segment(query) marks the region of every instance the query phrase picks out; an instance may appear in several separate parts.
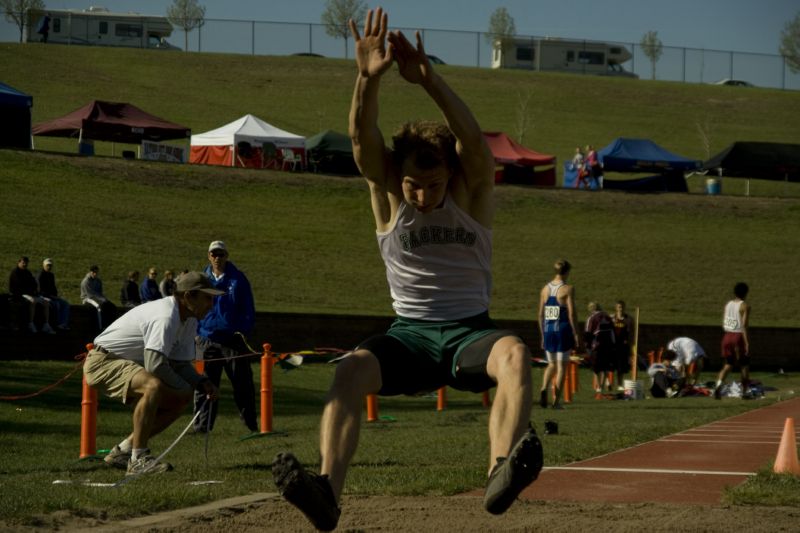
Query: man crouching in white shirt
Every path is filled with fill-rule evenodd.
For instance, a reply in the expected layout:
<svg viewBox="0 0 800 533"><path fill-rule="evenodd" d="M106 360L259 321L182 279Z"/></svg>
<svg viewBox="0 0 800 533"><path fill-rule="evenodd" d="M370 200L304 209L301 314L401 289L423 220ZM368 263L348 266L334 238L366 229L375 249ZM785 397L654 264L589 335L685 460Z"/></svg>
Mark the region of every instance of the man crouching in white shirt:
<svg viewBox="0 0 800 533"><path fill-rule="evenodd" d="M86 382L107 395L133 407L133 432L105 457L105 462L114 467L126 469L127 475L164 472L173 469L169 463L156 461L148 449L148 440L170 426L182 413L192 399L194 389L203 392L211 399L217 399L217 389L205 375L196 373L194 365L196 324L211 310L214 296L223 293L213 288L207 276L198 272L187 272L177 280L177 287L173 296L152 301L134 308L115 321L94 340L94 348L89 351L84 367Z"/></svg>

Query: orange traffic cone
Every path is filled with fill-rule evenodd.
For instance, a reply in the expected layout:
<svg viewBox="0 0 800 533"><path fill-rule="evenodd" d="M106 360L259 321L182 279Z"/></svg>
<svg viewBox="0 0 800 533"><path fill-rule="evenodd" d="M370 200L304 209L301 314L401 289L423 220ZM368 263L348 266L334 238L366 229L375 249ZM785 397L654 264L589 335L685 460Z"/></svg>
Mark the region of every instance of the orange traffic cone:
<svg viewBox="0 0 800 533"><path fill-rule="evenodd" d="M789 473L800 477L800 465L798 461L795 432L794 419L791 417L786 417L785 426L774 465L774 473Z"/></svg>

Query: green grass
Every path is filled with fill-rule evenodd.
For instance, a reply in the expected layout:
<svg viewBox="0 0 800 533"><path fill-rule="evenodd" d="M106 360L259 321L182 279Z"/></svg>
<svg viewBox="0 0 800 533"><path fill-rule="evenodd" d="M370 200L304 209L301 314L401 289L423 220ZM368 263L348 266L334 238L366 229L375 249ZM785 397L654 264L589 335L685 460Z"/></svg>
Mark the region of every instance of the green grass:
<svg viewBox="0 0 800 533"><path fill-rule="evenodd" d="M79 283L91 263L99 264L107 295L116 300L127 270L203 268L207 243L220 237L230 245L233 261L250 276L259 310L318 313L392 314L383 267L378 253L365 183L359 179L131 161L105 157L85 158L37 152L0 151L1 189L0 230L6 238L0 260L10 270L20 255L28 255L36 272L43 257L53 257L59 286L66 298L77 303ZM800 199L667 194L641 195L611 192L598 193L505 186L496 189L493 315L498 318L531 319L540 287L550 278L553 260L564 256L572 262L579 320L591 299L610 307L618 297L626 300L630 308L640 306L642 323L719 324L721 309L736 281L745 280L751 285L752 326L800 327L800 314L785 312L793 307L799 282L792 276L800 247Z"/></svg>
<svg viewBox="0 0 800 533"><path fill-rule="evenodd" d="M204 437L188 434L166 458L177 467L173 473L138 479L118 489L82 486L83 481L110 483L121 479L121 473L97 461L78 461L80 425L80 385L79 372L59 388L32 399L0 403L0 518L19 523L32 523L35 515L61 510L112 519L193 505L216 499L255 492L274 491L268 466L277 451L291 450L312 467L318 467L318 420L332 373L331 365L308 364L293 372L275 374L275 436L239 441L246 431L238 420L227 380L223 380L220 416L211 437L207 463L204 454ZM488 411L482 407L479 395L448 390L448 409L437 413L435 398L381 398L379 415L394 419L370 423L362 421L361 443L346 481L347 494L386 495L449 495L483 487L489 446L486 436ZM754 378L779 389L760 402L714 401L703 398L606 402L595 402L585 385L591 378L587 369L579 375L583 386L568 410L557 413L534 411L534 419L541 429L545 416L559 421L560 435L544 437L546 466L554 466L592 457L772 403L800 386L800 377L757 373ZM5 362L0 373L0 395L31 393L65 375L73 367L69 362ZM793 484L763 473L728 495L737 504L798 505ZM126 407L101 397L98 418L97 448L109 449L130 430L130 414ZM154 453L160 453L175 439L190 420L188 413L150 443ZM189 482L209 480L224 481L220 484L193 486ZM54 480L72 480L72 485L53 485ZM541 368L533 369L536 384L541 380Z"/></svg>
<svg viewBox="0 0 800 533"><path fill-rule="evenodd" d="M366 188L362 180L187 165L176 165L0 150L0 230L6 238L0 260L10 270L20 255L30 255L34 271L43 257L53 257L61 291L76 303L79 283L90 264L99 264L107 295L115 299L128 270L201 268L207 243L220 237L230 243L233 260L251 277L259 310L390 315L391 307L376 244ZM800 185L752 180L750 198L742 198L746 181L724 179L722 198L702 195L648 195L498 187L495 232L493 315L498 318L530 319L539 287L550 277L553 260L566 256L575 266L572 280L577 288L579 317L590 299L609 306L619 297L642 309L642 323L718 324L721 306L738 280L750 283L754 326L800 326L800 315L790 313L799 284L793 276L800 240ZM34 95L33 121L44 121L75 109L93 98L130 101L151 112L202 132L250 112L295 133L310 135L327 128L345 132L354 72L351 60L185 53L94 47L0 44L3 81ZM443 66L441 72L472 108L485 130L503 130L515 135L519 95L531 95L525 145L569 158L577 144L603 145L618 136L649 137L678 153L702 159L696 122L712 124L712 153L735 140L792 141L800 138L800 123L785 118L800 115L800 93L765 89L743 91L728 87ZM401 121L419 118L438 118L439 113L420 89L408 85L392 70L382 83L381 124L387 134ZM37 138L38 149L75 152L75 140ZM98 142L99 154L121 153L122 146ZM703 176L689 179L693 192L703 191Z"/></svg>
<svg viewBox="0 0 800 533"><path fill-rule="evenodd" d="M165 51L55 45L1 43L0 54L4 82L34 96L33 122L51 119L76 109L94 99L131 102L154 114L190 127L194 133L205 132L250 112L283 129L308 136L328 128L345 132L355 73L353 60L202 53L170 53ZM800 92L758 88L744 91L734 87L523 71L444 66L437 68L472 109L484 131L503 130L518 139L518 119L525 117L529 124L523 139L525 145L558 156L560 161L571 159L575 145L592 144L599 148L619 137L649 137L673 152L697 159L707 159L697 124L707 125L711 156L735 141L796 142L800 137L800 123L786 118L800 115ZM380 125L387 135L405 120L440 118L439 112L419 88L408 85L392 69L382 81ZM36 138L38 148L76 151L75 141L43 138ZM111 143L98 143L99 153L111 154ZM739 188L725 180L723 192ZM520 103L529 97L527 111L520 111Z"/></svg>

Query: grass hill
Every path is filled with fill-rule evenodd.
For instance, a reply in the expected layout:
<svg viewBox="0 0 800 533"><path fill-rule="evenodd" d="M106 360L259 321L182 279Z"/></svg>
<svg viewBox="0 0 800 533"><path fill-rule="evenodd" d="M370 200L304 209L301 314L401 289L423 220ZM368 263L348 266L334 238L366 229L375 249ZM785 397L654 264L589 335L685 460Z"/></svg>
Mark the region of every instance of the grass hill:
<svg viewBox="0 0 800 533"><path fill-rule="evenodd" d="M75 141L37 138L37 152L0 151L0 229L5 240L0 262L10 270L20 255L30 255L34 271L43 257L53 257L60 287L69 300L78 302L77 287L89 264L99 263L107 294L115 300L127 270L201 268L208 242L218 238L228 241L234 262L249 274L260 310L309 312L391 314L388 292L375 241L366 188L359 179L131 161L108 157L83 158L51 151L75 152ZM496 191L494 316L505 318L531 318L539 287L550 277L553 260L563 256L573 261L580 319L589 299L611 306L618 297L642 309L643 323L717 324L734 281L750 282L754 326L800 326L795 308L798 284L793 278L800 244L800 192L795 184L753 182L750 189L758 197L663 194L590 193L503 186ZM283 129L308 136L327 128L345 132L354 73L352 62L320 58L247 56L59 46L0 44L0 80L34 96L34 123L77 109L91 99L127 101L201 133L250 112ZM800 138L800 123L787 117L800 116L800 93L443 66L440 70L474 110L484 130L502 130L514 135L518 118L526 115L530 122L523 144L566 159L578 143L602 146L617 136L648 137L681 155L704 159L696 124L710 124L712 154L735 140L795 142ZM404 120L439 116L421 92L390 73L383 82L381 124L386 134ZM740 192L744 182L724 182L723 193ZM111 155L112 146L98 142L97 154ZM694 191L701 189L700 178L692 178ZM519 110L528 97L527 114Z"/></svg>
<svg viewBox="0 0 800 533"><path fill-rule="evenodd" d="M355 72L353 61L321 58L257 56L56 45L2 43L0 47L1 80L34 96L34 122L50 119L80 107L92 99L128 101L152 113L191 127L196 134L219 126L250 112L285 130L309 136L327 128L345 132ZM800 123L788 118L800 116L800 95L797 91L690 84L511 70L497 70L450 66L436 66L474 111L484 131L503 130L518 139L518 119L525 118L529 124L522 143L538 150L557 155L561 161L572 156L576 145L592 144L600 148L619 136L649 138L679 154L698 159L706 159L697 124L708 127L712 155L736 140L796 142L800 139ZM382 82L380 125L387 134L403 121L420 118L439 119L439 113L419 88L408 85L392 70ZM44 138L36 140L41 148L57 147L61 141Z"/></svg>

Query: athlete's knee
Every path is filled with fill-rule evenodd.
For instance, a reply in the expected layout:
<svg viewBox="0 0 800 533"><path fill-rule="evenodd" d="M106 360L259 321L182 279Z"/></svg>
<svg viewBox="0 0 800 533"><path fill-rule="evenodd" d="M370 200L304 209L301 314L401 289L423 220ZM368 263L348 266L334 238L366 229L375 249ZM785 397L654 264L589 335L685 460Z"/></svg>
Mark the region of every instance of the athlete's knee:
<svg viewBox="0 0 800 533"><path fill-rule="evenodd" d="M381 387L380 366L376 357L370 352L366 350L357 350L338 361L331 387L332 391L345 391L357 393L369 393L377 391Z"/></svg>
<svg viewBox="0 0 800 533"><path fill-rule="evenodd" d="M498 380L507 379L519 380L523 382L529 382L531 378L530 367L530 359L531 355L527 346L523 342L516 341L509 343L500 350L494 350L489 359L495 359L490 364L494 369Z"/></svg>

